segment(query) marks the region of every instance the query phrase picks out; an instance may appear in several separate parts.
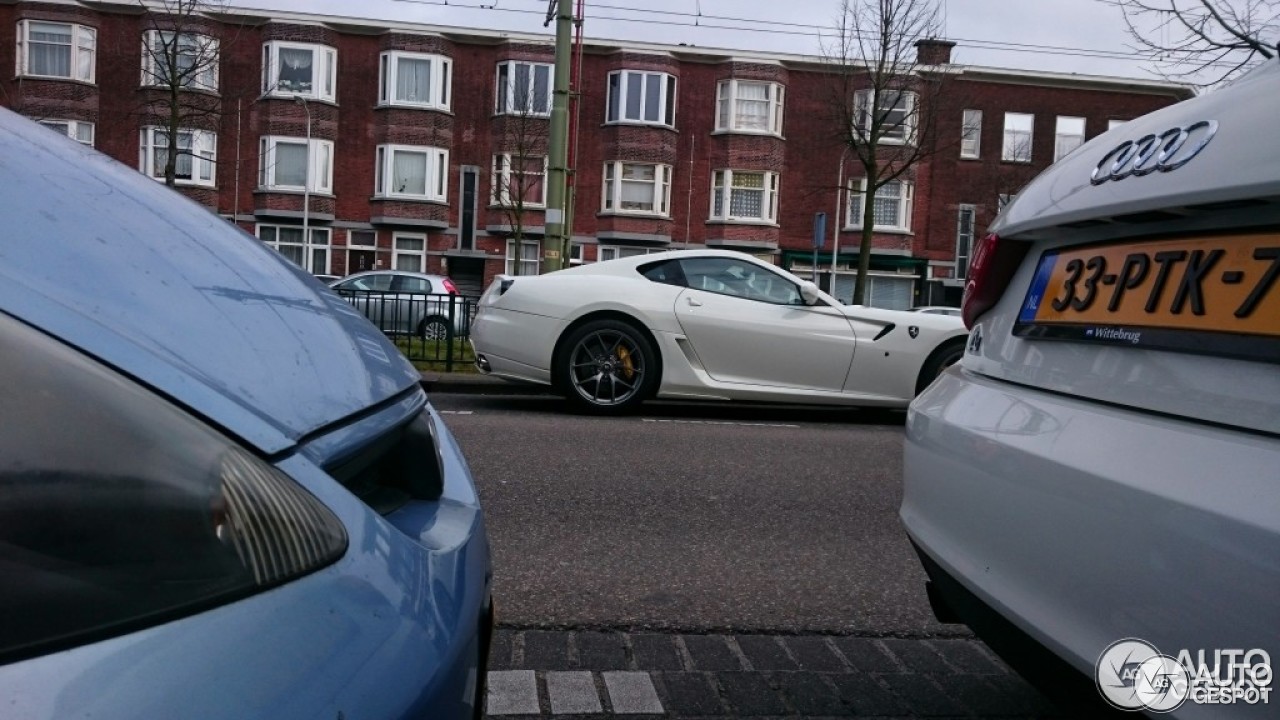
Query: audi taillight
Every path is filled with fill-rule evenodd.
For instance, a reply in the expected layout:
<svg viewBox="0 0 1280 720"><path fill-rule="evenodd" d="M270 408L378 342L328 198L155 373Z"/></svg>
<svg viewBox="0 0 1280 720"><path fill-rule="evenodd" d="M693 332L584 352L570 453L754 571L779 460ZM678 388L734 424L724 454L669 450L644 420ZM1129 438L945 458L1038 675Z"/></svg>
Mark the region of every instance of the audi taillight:
<svg viewBox="0 0 1280 720"><path fill-rule="evenodd" d="M456 286L451 279L446 278L443 282L443 286L446 292L451 295L455 295L460 294Z"/></svg>
<svg viewBox="0 0 1280 720"><path fill-rule="evenodd" d="M970 263L962 303L962 316L966 327L972 329L977 319L998 302L1027 252L1029 244L1020 242L1002 240L994 234L989 234L978 243Z"/></svg>

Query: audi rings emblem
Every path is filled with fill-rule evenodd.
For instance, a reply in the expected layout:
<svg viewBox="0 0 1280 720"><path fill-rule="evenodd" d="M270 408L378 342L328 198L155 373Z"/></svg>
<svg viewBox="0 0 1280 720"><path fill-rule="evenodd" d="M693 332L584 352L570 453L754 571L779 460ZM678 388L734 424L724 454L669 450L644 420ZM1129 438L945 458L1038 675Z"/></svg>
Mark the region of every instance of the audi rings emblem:
<svg viewBox="0 0 1280 720"><path fill-rule="evenodd" d="M1102 158L1093 171L1091 177L1092 184L1099 185L1110 180L1120 180L1132 176L1139 177L1158 171L1166 172L1176 170L1190 161L1206 147L1216 134L1219 124L1213 120L1202 120L1187 126L1169 129L1158 135L1149 134L1137 140L1126 141L1115 147Z"/></svg>

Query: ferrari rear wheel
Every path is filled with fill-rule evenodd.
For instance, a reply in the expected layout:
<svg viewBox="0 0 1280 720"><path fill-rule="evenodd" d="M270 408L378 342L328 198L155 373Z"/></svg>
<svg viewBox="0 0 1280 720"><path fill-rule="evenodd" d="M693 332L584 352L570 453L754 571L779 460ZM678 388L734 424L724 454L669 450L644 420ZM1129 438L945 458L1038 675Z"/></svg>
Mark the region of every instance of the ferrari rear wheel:
<svg viewBox="0 0 1280 720"><path fill-rule="evenodd" d="M656 352L647 337L633 326L619 320L605 319L591 322L575 330L565 343L557 372L559 383L570 401L581 409L600 414L626 412L647 398L657 380Z"/></svg>
<svg viewBox="0 0 1280 720"><path fill-rule="evenodd" d="M962 359L966 345L966 340L962 338L947 342L935 349L926 360L917 381L916 394L920 394L944 371L949 367Z"/></svg>

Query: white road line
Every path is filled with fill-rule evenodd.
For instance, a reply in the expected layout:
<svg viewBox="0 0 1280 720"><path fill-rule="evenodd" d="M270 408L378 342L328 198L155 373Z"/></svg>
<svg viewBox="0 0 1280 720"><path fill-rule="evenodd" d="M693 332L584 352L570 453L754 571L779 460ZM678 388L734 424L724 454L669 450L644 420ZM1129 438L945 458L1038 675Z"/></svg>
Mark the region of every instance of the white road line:
<svg viewBox="0 0 1280 720"><path fill-rule="evenodd" d="M545 676L552 714L597 714L603 711L592 674L588 671L562 671L558 672L546 672Z"/></svg>
<svg viewBox="0 0 1280 720"><path fill-rule="evenodd" d="M487 701L486 712L490 715L537 715L541 712L538 701L536 675L531 669L524 671L490 671L487 675Z"/></svg>
<svg viewBox="0 0 1280 720"><path fill-rule="evenodd" d="M602 672L602 676L615 714L638 715L662 715L664 710L648 672Z"/></svg>
<svg viewBox="0 0 1280 720"><path fill-rule="evenodd" d="M665 419L642 418L642 422L654 423L731 426L750 427L781 428L798 428L801 426L794 424L772 423L762 423L727 421L695 420Z"/></svg>
<svg viewBox="0 0 1280 720"><path fill-rule="evenodd" d="M439 410L438 413L442 415L470 415L474 414L473 411L445 410Z"/></svg>

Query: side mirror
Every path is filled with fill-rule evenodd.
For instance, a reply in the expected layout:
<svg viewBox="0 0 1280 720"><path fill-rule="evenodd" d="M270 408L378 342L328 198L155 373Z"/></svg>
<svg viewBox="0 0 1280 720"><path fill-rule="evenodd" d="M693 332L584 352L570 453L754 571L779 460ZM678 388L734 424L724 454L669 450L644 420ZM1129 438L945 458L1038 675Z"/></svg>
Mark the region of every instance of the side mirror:
<svg viewBox="0 0 1280 720"><path fill-rule="evenodd" d="M812 281L801 281L800 288L800 292L805 305L812 306L819 304L820 300L819 289Z"/></svg>

